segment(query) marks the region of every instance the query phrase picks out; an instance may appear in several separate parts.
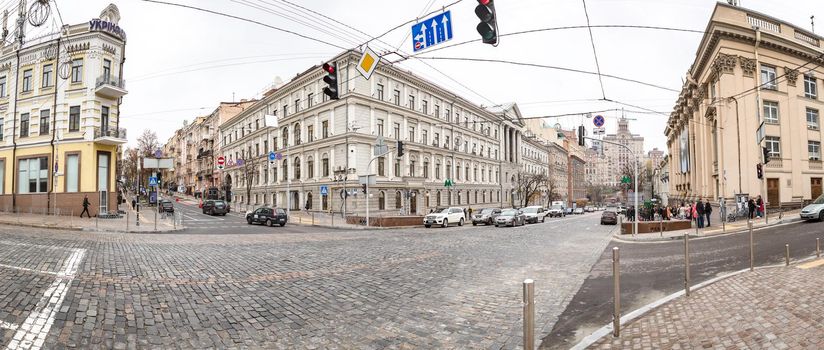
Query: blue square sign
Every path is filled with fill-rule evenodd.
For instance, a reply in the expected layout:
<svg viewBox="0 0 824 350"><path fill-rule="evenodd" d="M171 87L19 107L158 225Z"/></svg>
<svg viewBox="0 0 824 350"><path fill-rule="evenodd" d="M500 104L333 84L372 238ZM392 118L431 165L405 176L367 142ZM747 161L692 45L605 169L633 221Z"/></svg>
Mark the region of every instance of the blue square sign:
<svg viewBox="0 0 824 350"><path fill-rule="evenodd" d="M416 52L441 43L451 40L453 36L452 28L451 11L446 11L415 24L411 27L413 42L413 51Z"/></svg>

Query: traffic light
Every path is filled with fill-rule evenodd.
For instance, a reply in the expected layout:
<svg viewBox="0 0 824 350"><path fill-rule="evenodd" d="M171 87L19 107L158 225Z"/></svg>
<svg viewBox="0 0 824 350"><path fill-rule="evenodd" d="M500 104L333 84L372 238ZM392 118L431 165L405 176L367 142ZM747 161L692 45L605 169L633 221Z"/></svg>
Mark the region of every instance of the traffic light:
<svg viewBox="0 0 824 350"><path fill-rule="evenodd" d="M477 26L477 30L481 36L484 43L493 45L497 47L498 41L496 14L493 0L478 0L479 4L475 9L475 13L481 21Z"/></svg>
<svg viewBox="0 0 824 350"><path fill-rule="evenodd" d="M759 163L759 164L756 165L757 173L757 178L759 179L763 179L763 165Z"/></svg>
<svg viewBox="0 0 824 350"><path fill-rule="evenodd" d="M362 184L362 189L365 195L367 192L367 184Z"/></svg>
<svg viewBox="0 0 824 350"><path fill-rule="evenodd" d="M339 99L338 88L338 83L336 65L329 63L323 63L323 70L327 72L327 76L324 76L323 80L328 86L323 89L324 94L328 96L331 100L335 100Z"/></svg>
<svg viewBox="0 0 824 350"><path fill-rule="evenodd" d="M404 145L402 141L397 141L397 146L396 144L397 150L397 157L403 157L404 153Z"/></svg>
<svg viewBox="0 0 824 350"><path fill-rule="evenodd" d="M766 147L762 147L763 163L766 164L770 161L770 152L769 148Z"/></svg>
<svg viewBox="0 0 824 350"><path fill-rule="evenodd" d="M585 138L584 140L585 134L585 127L582 125L578 127L578 142L579 146L585 146Z"/></svg>

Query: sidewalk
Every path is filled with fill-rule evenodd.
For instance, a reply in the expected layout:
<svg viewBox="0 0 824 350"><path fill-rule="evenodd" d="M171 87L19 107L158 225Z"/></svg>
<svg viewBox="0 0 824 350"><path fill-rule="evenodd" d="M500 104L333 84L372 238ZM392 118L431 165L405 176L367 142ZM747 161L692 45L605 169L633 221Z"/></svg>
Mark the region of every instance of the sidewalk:
<svg viewBox="0 0 824 350"><path fill-rule="evenodd" d="M154 214L153 208L145 208L141 211L140 220L140 226L136 226L136 212L130 209L120 218L107 218L87 217L81 218L75 215L48 215L24 212L20 213L6 212L0 212L0 224L6 225L79 231L120 232L146 233L151 232L170 232L183 229L178 222L173 221L171 215L164 219L160 213L157 217L157 227L155 231Z"/></svg>
<svg viewBox="0 0 824 350"><path fill-rule="evenodd" d="M824 302L821 297L821 287L824 283L824 258L786 267L772 267L746 271L693 291L689 297L679 297L646 313L622 326L620 337L614 338L611 332L591 344L582 343L574 348L605 349L656 349L663 348L698 349L702 348L799 349L824 349Z"/></svg>
<svg viewBox="0 0 824 350"><path fill-rule="evenodd" d="M696 234L695 224L693 221L693 227L689 229L663 232L663 235L659 232L637 234L633 237L630 233L621 235L618 231L614 234L615 238L626 241L667 241L675 239L683 239L684 235L688 234L691 238L712 236L740 232L748 230L747 219L739 219L734 222L723 223L719 221L713 221L711 226L707 228L699 229ZM757 218L753 220L753 228L757 229L782 224L801 221L800 214L800 210L786 211L780 215L777 213L769 215L769 225L764 218Z"/></svg>

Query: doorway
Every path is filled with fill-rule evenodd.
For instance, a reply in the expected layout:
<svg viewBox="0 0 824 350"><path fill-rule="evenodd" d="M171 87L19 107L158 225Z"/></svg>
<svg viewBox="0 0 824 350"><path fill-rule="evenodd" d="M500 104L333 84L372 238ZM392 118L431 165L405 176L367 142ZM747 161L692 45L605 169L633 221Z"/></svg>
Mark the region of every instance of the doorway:
<svg viewBox="0 0 824 350"><path fill-rule="evenodd" d="M767 200L770 207L775 207L779 206L780 202L780 198L779 181L781 179L775 178L767 178Z"/></svg>
<svg viewBox="0 0 824 350"><path fill-rule="evenodd" d="M810 185L811 183L811 200L814 200L818 198L822 193L822 178L811 178Z"/></svg>
<svg viewBox="0 0 824 350"><path fill-rule="evenodd" d="M411 193L410 196L410 215L416 215L417 213L417 197L415 193Z"/></svg>

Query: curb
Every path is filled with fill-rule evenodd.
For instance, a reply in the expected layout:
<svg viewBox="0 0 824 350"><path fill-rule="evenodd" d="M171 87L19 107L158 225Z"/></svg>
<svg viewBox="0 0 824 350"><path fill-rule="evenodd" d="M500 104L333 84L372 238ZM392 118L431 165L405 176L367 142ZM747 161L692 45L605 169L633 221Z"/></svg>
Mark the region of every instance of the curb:
<svg viewBox="0 0 824 350"><path fill-rule="evenodd" d="M681 290L628 313L620 318L620 323L621 328L661 306L685 295L685 290ZM581 350L586 349L604 337L612 335L613 329L613 325L611 321L605 326L597 330L586 337L569 350ZM746 268L725 275L716 277L690 287L691 292L699 290L714 283L748 272L750 268ZM787 267L783 264L778 264L774 265L761 266L753 268L756 270ZM800 259L789 266L796 266L801 263L811 260L818 259L814 256Z"/></svg>
<svg viewBox="0 0 824 350"><path fill-rule="evenodd" d="M622 235L618 233L613 233L613 239L623 242L629 243L664 242L669 242L675 240L683 240L683 235L667 237L658 237L646 239L632 239L630 234L626 234ZM747 227L742 229L732 230L725 232L706 234L699 234L697 235L693 233L688 234L691 239L696 238L707 238L720 237L728 235L740 233L748 231ZM765 229L799 222L804 221L800 218L785 218L781 222L755 227L753 227L754 232Z"/></svg>
<svg viewBox="0 0 824 350"><path fill-rule="evenodd" d="M31 224L11 222L0 221L0 225L16 226L21 227L39 228L50 229L62 230L69 231L84 231L84 228L80 227L75 227L61 226L53 225Z"/></svg>

